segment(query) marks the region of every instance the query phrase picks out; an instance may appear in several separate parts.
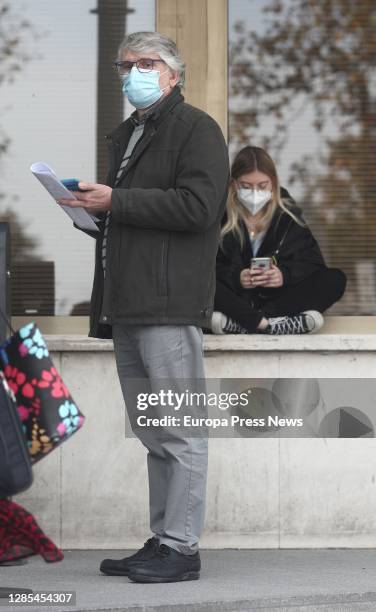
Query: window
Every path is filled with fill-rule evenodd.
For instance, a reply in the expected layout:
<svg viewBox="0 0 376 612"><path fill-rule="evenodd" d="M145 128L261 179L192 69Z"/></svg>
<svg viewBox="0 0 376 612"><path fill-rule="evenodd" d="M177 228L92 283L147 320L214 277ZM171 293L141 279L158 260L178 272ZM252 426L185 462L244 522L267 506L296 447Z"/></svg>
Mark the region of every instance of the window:
<svg viewBox="0 0 376 612"><path fill-rule="evenodd" d="M230 151L232 155L243 146L249 143L266 148L276 163L281 182L303 209L306 220L319 242L329 266L341 268L348 276L346 295L331 310L331 314L376 315L376 175L373 168L376 141L375 98L376 76L374 22L376 15L376 6L372 0L350 3L344 0L330 0L326 3L303 0L229 0L229 119Z"/></svg>
<svg viewBox="0 0 376 612"><path fill-rule="evenodd" d="M125 109L119 81L111 67L124 31L155 30L155 0L138 0L110 3L105 0L67 0L61 3L48 0L13 0L0 2L0 8L9 7L1 16L0 39L0 55L7 45L11 51L8 60L0 62L0 94L2 117L0 124L0 221L10 221L12 244L12 315L87 315L91 292L94 261L94 240L73 227L68 217L58 207L28 170L33 162L43 161L49 164L61 178L76 177L90 182L103 181L107 161L103 135L114 128L133 110L128 104Z"/></svg>

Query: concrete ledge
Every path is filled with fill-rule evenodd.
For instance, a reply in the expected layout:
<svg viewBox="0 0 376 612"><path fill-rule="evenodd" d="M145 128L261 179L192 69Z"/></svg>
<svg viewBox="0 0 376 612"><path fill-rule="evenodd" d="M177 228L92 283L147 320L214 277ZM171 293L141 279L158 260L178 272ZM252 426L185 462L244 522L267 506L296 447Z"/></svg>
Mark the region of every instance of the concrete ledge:
<svg viewBox="0 0 376 612"><path fill-rule="evenodd" d="M376 335L363 334L339 335L330 334L324 335L274 337L237 335L216 336L206 335L204 341L204 353L223 352L302 352L334 352L349 351L353 352L376 351ZM111 340L100 340L78 335L45 335L49 350L55 352L104 352L113 351L113 344Z"/></svg>
<svg viewBox="0 0 376 612"><path fill-rule="evenodd" d="M317 334L290 336L271 336L255 334L249 335L228 334L223 336L219 335L206 334L204 338L204 353L218 352L257 351L307 352L326 351L335 352L346 351L376 351L376 317L328 317L322 329ZM67 352L76 351L113 351L113 344L111 340L103 340L90 338L82 334L55 335L51 334L45 336L49 347L51 351Z"/></svg>
<svg viewBox="0 0 376 612"><path fill-rule="evenodd" d="M212 336L205 339L204 346L205 352L225 352L248 351L253 352L257 351L302 352L309 352L326 351L330 352L351 351L376 351L376 334L348 334L344 335L330 334L311 334L313 335L295 336L278 336L240 335Z"/></svg>

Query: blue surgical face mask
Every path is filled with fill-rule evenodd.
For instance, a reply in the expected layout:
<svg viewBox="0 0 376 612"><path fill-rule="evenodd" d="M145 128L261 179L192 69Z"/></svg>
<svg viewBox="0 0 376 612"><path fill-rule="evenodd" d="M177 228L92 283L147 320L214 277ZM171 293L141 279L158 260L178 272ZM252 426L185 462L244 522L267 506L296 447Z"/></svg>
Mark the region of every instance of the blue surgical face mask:
<svg viewBox="0 0 376 612"><path fill-rule="evenodd" d="M160 99L164 91L168 87L161 89L159 83L160 72L156 70L147 71L139 70L137 67L133 66L129 74L122 76L122 91L132 105L137 109L142 109L147 108Z"/></svg>

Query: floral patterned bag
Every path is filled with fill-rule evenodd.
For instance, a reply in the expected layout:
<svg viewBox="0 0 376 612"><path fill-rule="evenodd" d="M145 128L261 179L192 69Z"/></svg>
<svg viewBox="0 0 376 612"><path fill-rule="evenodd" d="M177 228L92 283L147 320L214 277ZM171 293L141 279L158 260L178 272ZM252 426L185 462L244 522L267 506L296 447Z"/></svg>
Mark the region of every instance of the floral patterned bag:
<svg viewBox="0 0 376 612"><path fill-rule="evenodd" d="M84 421L84 417L77 407L54 365L45 342L38 328L33 322L24 326L0 346L0 365L7 381L16 398L18 411L28 443L28 448L31 462L35 463L68 438L80 428Z"/></svg>

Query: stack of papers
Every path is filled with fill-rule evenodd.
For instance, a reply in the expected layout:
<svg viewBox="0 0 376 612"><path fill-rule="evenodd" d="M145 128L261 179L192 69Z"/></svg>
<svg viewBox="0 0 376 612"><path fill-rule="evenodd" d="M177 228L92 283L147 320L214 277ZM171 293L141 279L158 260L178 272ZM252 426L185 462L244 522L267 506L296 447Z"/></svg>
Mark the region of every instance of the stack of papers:
<svg viewBox="0 0 376 612"><path fill-rule="evenodd" d="M59 198L66 198L74 200L78 199L69 191L58 178L52 168L42 162L36 162L31 165L30 170L42 184L56 202ZM80 207L71 208L68 206L58 204L74 222L79 227L82 229L98 231L98 228L95 222L97 218L86 211L84 208Z"/></svg>

